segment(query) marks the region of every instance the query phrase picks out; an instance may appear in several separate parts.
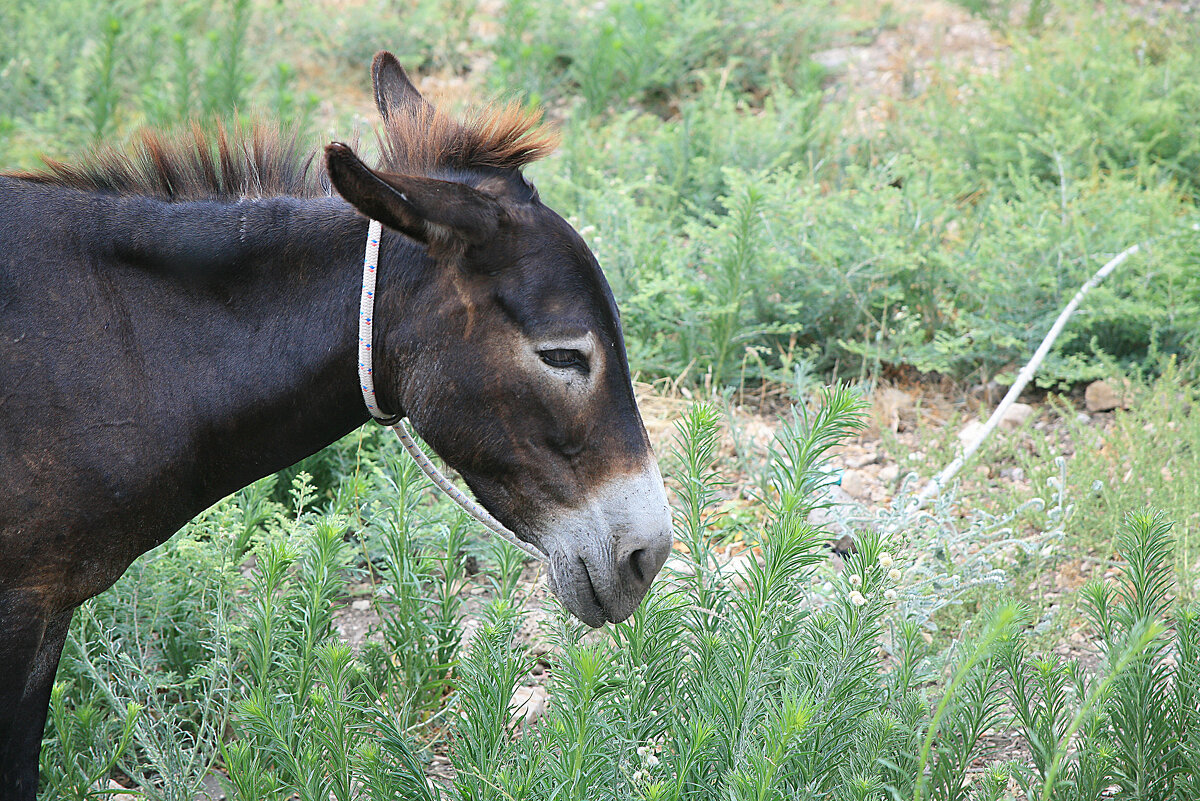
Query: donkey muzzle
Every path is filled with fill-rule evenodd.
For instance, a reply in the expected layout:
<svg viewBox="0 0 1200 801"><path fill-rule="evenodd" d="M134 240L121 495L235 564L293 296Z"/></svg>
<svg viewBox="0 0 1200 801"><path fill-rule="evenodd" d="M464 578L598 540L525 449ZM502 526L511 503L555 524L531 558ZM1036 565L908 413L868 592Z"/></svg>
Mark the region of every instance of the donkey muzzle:
<svg viewBox="0 0 1200 801"><path fill-rule="evenodd" d="M652 463L642 471L610 480L592 492L577 509L561 511L539 539L550 557L550 588L573 614L586 624L597 628L605 622L619 622L630 616L644 597L670 552L673 539L670 511L658 467Z"/></svg>

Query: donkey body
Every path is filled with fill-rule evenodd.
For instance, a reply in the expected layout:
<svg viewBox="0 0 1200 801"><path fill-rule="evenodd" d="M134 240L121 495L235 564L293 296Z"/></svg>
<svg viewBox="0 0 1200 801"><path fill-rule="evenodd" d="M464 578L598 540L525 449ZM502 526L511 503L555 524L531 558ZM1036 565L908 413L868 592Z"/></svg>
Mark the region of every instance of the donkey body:
<svg viewBox="0 0 1200 801"><path fill-rule="evenodd" d="M373 68L386 152L381 171L368 168L343 144L328 147L325 165L336 196L278 139L208 143L200 133L186 146L149 138L134 156L109 154L80 169L52 163L48 172L0 177L0 585L0 798L32 799L36 793L38 752L53 678L74 608L113 584L131 563L216 500L325 446L369 420L356 376L357 306L368 215L384 223L376 304L374 374L382 408L409 416L418 432L459 472L494 516L550 556L551 586L572 612L591 625L625 618L642 598L670 548L670 518L658 473L634 402L615 303L593 257L576 233L542 203L518 170L550 148L537 119L509 107L458 124L425 104L390 54L379 54Z"/></svg>

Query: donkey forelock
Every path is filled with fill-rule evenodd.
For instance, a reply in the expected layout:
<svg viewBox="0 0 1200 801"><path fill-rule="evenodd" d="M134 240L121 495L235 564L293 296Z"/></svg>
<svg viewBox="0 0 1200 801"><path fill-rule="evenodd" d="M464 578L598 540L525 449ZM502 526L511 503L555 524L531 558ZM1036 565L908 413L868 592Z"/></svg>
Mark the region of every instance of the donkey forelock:
<svg viewBox="0 0 1200 801"><path fill-rule="evenodd" d="M383 153L382 168L390 172L428 176L443 170L482 168L516 170L551 153L558 143L557 132L544 122L541 110L527 109L514 101L503 105L494 103L469 111L463 119L456 119L432 105L412 103L387 111L380 135Z"/></svg>

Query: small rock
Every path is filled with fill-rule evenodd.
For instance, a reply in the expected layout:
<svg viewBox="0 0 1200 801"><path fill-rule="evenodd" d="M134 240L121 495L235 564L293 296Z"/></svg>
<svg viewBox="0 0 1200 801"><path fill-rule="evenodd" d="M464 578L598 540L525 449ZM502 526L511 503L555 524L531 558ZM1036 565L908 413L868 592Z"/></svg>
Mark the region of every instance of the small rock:
<svg viewBox="0 0 1200 801"><path fill-rule="evenodd" d="M1034 413L1034 408L1028 404L1020 403L1013 403L1004 413L1000 421L1000 426L1010 430L1018 428L1026 422Z"/></svg>
<svg viewBox="0 0 1200 801"><path fill-rule="evenodd" d="M1091 416L1083 412L1079 412L1075 418L1077 422L1085 425L1090 423L1092 419Z"/></svg>
<svg viewBox="0 0 1200 801"><path fill-rule="evenodd" d="M844 69L852 62L861 61L866 50L864 47L841 47L811 53L810 59L828 71L836 71Z"/></svg>
<svg viewBox="0 0 1200 801"><path fill-rule="evenodd" d="M750 561L757 561L757 557L752 550L746 550L734 556L721 567L721 573L731 582L733 586L744 591L748 585L747 580L751 573Z"/></svg>
<svg viewBox="0 0 1200 801"><path fill-rule="evenodd" d="M666 561L662 568L670 574L681 576L691 576L695 571L695 565L688 559L673 552Z"/></svg>
<svg viewBox="0 0 1200 801"><path fill-rule="evenodd" d="M958 438L964 447L975 440L982 431L984 427L983 423L977 419L972 419L965 424L958 434Z"/></svg>
<svg viewBox="0 0 1200 801"><path fill-rule="evenodd" d="M853 498L859 500L865 500L869 495L869 489L867 485L865 474L861 471L857 470L846 470L842 477L841 486L846 493Z"/></svg>
<svg viewBox="0 0 1200 801"><path fill-rule="evenodd" d="M509 706L510 714L514 722L530 725L540 718L544 714L548 700L548 692L544 687L540 686L529 687L521 686L514 691Z"/></svg>
<svg viewBox="0 0 1200 801"><path fill-rule="evenodd" d="M1002 478L1006 478L1015 482L1019 482L1025 480L1025 471L1019 467L1011 467L1009 468L1004 468L1000 471L1000 475Z"/></svg>
<svg viewBox="0 0 1200 801"><path fill-rule="evenodd" d="M915 421L915 399L911 394L895 388L887 388L878 393L875 400L875 415L878 425L883 428L888 428L894 433L899 432L902 428L910 429Z"/></svg>
<svg viewBox="0 0 1200 801"><path fill-rule="evenodd" d="M770 449L775 439L778 427L766 421L752 418L743 423L743 434L755 450L765 453Z"/></svg>
<svg viewBox="0 0 1200 801"><path fill-rule="evenodd" d="M352 602L351 607L353 611L358 611L360 612L369 610L371 606L371 601L368 599L360 599Z"/></svg>
<svg viewBox="0 0 1200 801"><path fill-rule="evenodd" d="M895 464L889 464L881 468L878 474L878 479L884 483L890 483L896 480L899 475L899 467Z"/></svg>
<svg viewBox="0 0 1200 801"><path fill-rule="evenodd" d="M209 773L204 776L202 780L202 785L193 801L226 801L226 795L221 785L219 777L216 773Z"/></svg>
<svg viewBox="0 0 1200 801"><path fill-rule="evenodd" d="M844 454L845 463L847 468L858 469L876 463L879 458L878 454L865 451L861 453L851 454Z"/></svg>
<svg viewBox="0 0 1200 801"><path fill-rule="evenodd" d="M1003 396L1005 388L995 380L991 380L984 384L980 384L973 386L970 390L970 394L972 398L982 401L990 405Z"/></svg>
<svg viewBox="0 0 1200 801"><path fill-rule="evenodd" d="M101 792L105 792L105 797L114 801L136 801L140 795L136 796L134 794L125 792L128 788L110 779L107 790Z"/></svg>
<svg viewBox="0 0 1200 801"><path fill-rule="evenodd" d="M1118 391L1113 384L1105 380L1098 380L1089 384L1085 391L1085 402L1088 412L1099 412L1128 407L1127 398L1129 387L1128 381Z"/></svg>
<svg viewBox="0 0 1200 801"><path fill-rule="evenodd" d="M860 469L877 463L879 459L878 454L863 454L855 458L846 460L846 467L850 469Z"/></svg>

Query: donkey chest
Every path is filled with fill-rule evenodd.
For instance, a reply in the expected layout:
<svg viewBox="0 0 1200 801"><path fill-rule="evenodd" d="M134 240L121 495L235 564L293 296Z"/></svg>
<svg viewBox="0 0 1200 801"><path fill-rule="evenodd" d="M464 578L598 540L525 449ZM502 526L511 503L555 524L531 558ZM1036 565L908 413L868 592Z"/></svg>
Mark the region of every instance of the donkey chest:
<svg viewBox="0 0 1200 801"><path fill-rule="evenodd" d="M190 515L190 506L181 496L179 478L131 448L114 447L111 440L99 438L93 446L68 450L49 449L4 456L6 490L0 503L0 547L6 558L0 569L0 586L38 586L67 608L107 588L140 555L168 538ZM146 455L152 451L143 441Z"/></svg>

